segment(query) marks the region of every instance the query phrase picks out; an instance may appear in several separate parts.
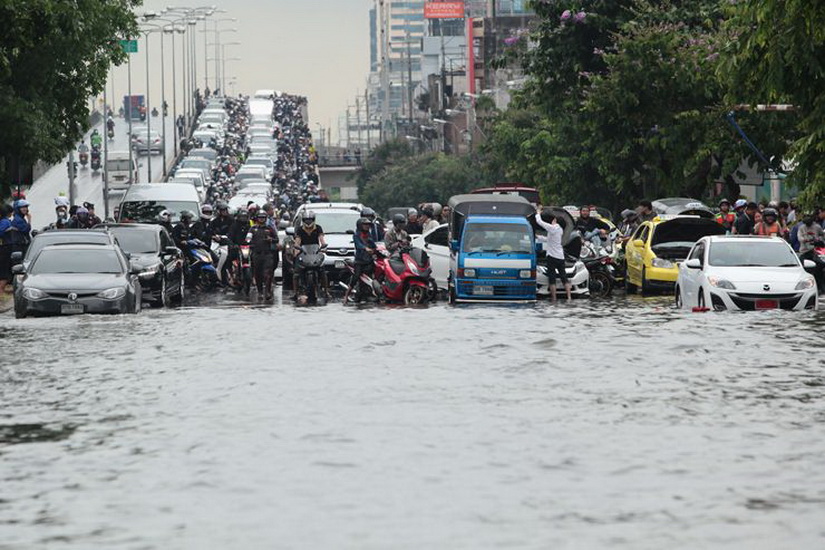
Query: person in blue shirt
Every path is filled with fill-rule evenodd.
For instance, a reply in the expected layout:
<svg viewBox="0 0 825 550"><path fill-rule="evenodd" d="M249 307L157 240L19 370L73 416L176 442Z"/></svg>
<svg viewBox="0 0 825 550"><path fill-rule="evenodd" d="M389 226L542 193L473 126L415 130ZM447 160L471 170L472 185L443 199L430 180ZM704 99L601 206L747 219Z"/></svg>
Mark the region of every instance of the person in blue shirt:
<svg viewBox="0 0 825 550"><path fill-rule="evenodd" d="M22 252L25 256L25 253L31 240L31 229L29 207L29 203L25 199L21 199L14 202L14 215L11 221L11 238L12 252Z"/></svg>
<svg viewBox="0 0 825 550"><path fill-rule="evenodd" d="M9 218L13 211L12 207L6 204L0 204L0 295L4 294L6 285L11 279L11 221Z"/></svg>
<svg viewBox="0 0 825 550"><path fill-rule="evenodd" d="M376 253L376 244L370 234L373 224L368 218L362 217L357 220L355 233L353 236L353 240L355 248L354 272L344 298L344 303L346 304L350 294L357 284L360 278L363 273L372 273L374 265L373 255Z"/></svg>

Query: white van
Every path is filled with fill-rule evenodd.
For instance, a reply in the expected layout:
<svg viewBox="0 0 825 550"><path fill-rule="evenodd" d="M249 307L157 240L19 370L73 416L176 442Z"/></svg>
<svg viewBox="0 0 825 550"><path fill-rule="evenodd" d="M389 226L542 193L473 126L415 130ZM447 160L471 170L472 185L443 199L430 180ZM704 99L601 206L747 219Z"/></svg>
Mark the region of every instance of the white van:
<svg viewBox="0 0 825 550"><path fill-rule="evenodd" d="M130 163L130 153L127 151L109 151L107 158L106 165L104 169L108 184L109 191L123 190L128 189L129 185ZM132 155L131 166L132 178L132 182L138 181L138 168L136 155Z"/></svg>
<svg viewBox="0 0 825 550"><path fill-rule="evenodd" d="M180 212L186 210L190 211L197 217L200 211L200 198L197 191L193 185L186 183L162 183L158 184L146 183L132 185L125 194L119 206L118 221L122 223L157 223L158 215L164 210L168 210L171 214L173 224L178 222Z"/></svg>

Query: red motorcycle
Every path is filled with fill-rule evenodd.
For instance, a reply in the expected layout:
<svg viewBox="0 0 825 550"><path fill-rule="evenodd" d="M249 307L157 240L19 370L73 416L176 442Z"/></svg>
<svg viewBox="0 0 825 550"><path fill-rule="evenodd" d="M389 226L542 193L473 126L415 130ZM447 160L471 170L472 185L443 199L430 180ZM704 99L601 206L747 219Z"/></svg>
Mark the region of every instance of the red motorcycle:
<svg viewBox="0 0 825 550"><path fill-rule="evenodd" d="M377 250L372 273L362 273L359 280L348 289L344 299L345 304L352 296L357 302L370 295L379 300L410 305L426 304L435 297L432 289L436 287L431 276L430 260L426 252L418 249L405 248L392 255L388 255L385 250ZM348 262L347 267L354 276L354 265Z"/></svg>

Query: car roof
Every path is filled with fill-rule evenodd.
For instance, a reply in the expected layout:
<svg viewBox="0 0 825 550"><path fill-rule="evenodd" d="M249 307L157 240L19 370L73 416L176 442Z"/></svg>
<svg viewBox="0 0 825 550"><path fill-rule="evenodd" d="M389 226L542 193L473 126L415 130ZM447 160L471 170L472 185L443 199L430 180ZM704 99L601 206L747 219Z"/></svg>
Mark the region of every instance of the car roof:
<svg viewBox="0 0 825 550"><path fill-rule="evenodd" d="M164 228L158 224L136 223L105 223L105 222L94 227L93 230L99 232L104 232L110 229L126 229L138 231L150 231L158 233Z"/></svg>
<svg viewBox="0 0 825 550"><path fill-rule="evenodd" d="M140 183L131 185L124 196L123 201L146 201L163 200L190 201L199 202L199 196L197 191L192 185L186 184L166 183L156 184Z"/></svg>
<svg viewBox="0 0 825 550"><path fill-rule="evenodd" d="M767 236L755 235L718 235L714 236L707 236L702 238L708 239L714 242L725 241L729 241L733 242L737 241L742 242L780 242L787 243L782 239L778 239Z"/></svg>
<svg viewBox="0 0 825 550"><path fill-rule="evenodd" d="M300 206L299 210L311 209L311 210L334 209L338 209L357 210L359 213L364 207L361 203L327 202L328 203L321 202L319 203L306 203Z"/></svg>
<svg viewBox="0 0 825 550"><path fill-rule="evenodd" d="M93 250L98 251L103 249L108 250L117 251L118 247L113 244L102 245L86 244L64 244L60 245L50 245L43 248L40 253L49 250Z"/></svg>

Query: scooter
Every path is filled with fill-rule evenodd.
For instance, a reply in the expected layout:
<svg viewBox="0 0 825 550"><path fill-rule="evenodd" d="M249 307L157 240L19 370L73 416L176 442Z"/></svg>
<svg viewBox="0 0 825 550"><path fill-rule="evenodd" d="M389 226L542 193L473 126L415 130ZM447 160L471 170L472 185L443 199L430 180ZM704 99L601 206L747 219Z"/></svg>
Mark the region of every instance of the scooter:
<svg viewBox="0 0 825 550"><path fill-rule="evenodd" d="M114 140L115 136L115 132L113 127L107 130L107 135L109 139L110 140Z"/></svg>
<svg viewBox="0 0 825 550"><path fill-rule="evenodd" d="M91 152L91 168L96 174L100 170L101 166L101 157L99 149L93 148Z"/></svg>
<svg viewBox="0 0 825 550"><path fill-rule="evenodd" d="M87 152L79 152L79 160L80 164L82 167L86 167L89 161L89 153Z"/></svg>
<svg viewBox="0 0 825 550"><path fill-rule="evenodd" d="M325 248L318 245L303 245L294 263L299 289L295 289L298 302L317 303L319 296L324 296L322 281L322 273L325 257L324 252Z"/></svg>
<svg viewBox="0 0 825 550"><path fill-rule="evenodd" d="M418 305L427 303L434 298L430 263L428 255L420 249L404 248L398 250L398 254L388 255L380 250L376 252L376 257L372 274L366 272L361 274L359 281L348 290L344 298L345 304L353 294L356 301L363 298L368 294L379 300L410 305ZM347 267L354 276L355 270L354 265L348 262Z"/></svg>
<svg viewBox="0 0 825 550"><path fill-rule="evenodd" d="M239 252L238 259L234 260L233 271L233 278L235 282L235 289L241 291L247 296L249 296L253 277L251 263L251 250L249 244L242 244L239 248Z"/></svg>
<svg viewBox="0 0 825 550"><path fill-rule="evenodd" d="M206 244L202 241L198 239L192 239L187 242L188 253L186 259L190 285L203 290L212 289L218 284L219 278L218 273L215 267L212 263L212 257Z"/></svg>

